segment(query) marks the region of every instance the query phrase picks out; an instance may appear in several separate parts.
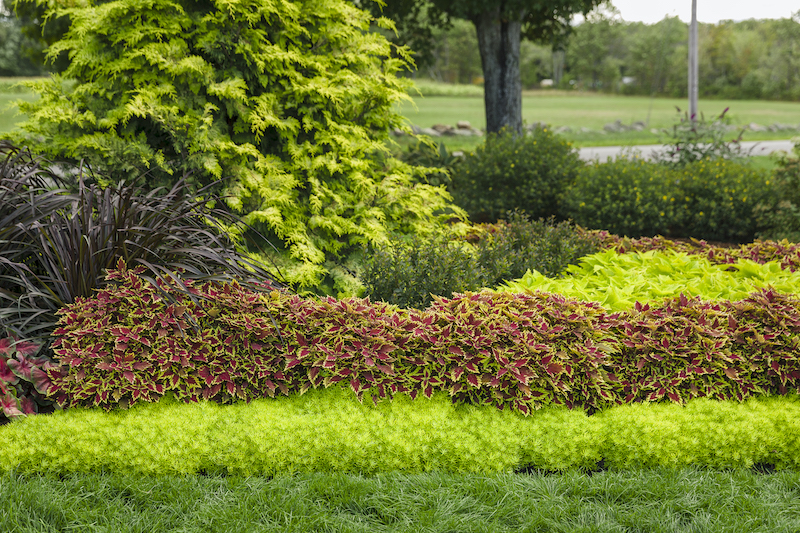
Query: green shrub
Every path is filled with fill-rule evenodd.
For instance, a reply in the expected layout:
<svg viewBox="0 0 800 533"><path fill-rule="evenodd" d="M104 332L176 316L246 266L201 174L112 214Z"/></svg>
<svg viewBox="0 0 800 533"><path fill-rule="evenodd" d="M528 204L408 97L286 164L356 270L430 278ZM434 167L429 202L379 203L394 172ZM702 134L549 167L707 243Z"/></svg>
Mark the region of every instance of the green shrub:
<svg viewBox="0 0 800 533"><path fill-rule="evenodd" d="M509 210L522 209L533 219L546 218L558 215L562 192L574 181L581 164L577 153L567 141L545 128L534 128L529 134L521 135L507 131L488 135L484 143L466 155L452 174L452 192L455 203L465 209L474 222L494 222Z"/></svg>
<svg viewBox="0 0 800 533"><path fill-rule="evenodd" d="M404 126L393 106L405 98L410 83L395 76L410 63L407 49L393 47L380 33L368 31L372 23L391 27L387 19L376 20L346 0L236 0L199 3L186 0L115 0L101 3L47 4L46 18L68 17L72 24L64 37L49 48L51 59L67 53L71 61L63 75L30 84L40 98L19 105L28 118L13 138L40 153L75 166L84 161L97 173L112 181L146 179L145 188L174 183L184 175L192 185L218 184L229 207L281 247L281 266L287 279L311 290L321 285L332 268L367 243L384 242L387 231L426 234L450 205L446 190L419 183L414 177L422 172L392 158L385 143L390 129Z"/></svg>
<svg viewBox="0 0 800 533"><path fill-rule="evenodd" d="M682 211L683 224L671 235L677 237L694 238L727 242L743 243L752 241L758 230L756 206L770 202L775 196L776 192L769 173L738 162L717 159L715 160L704 160L685 166L675 178L679 181L673 194Z"/></svg>
<svg viewBox="0 0 800 533"><path fill-rule="evenodd" d="M605 163L588 164L580 170L574 184L567 190L561 213L586 228L607 230L612 233L634 237L660 234L669 235L670 227L680 220L681 214L675 201L675 185L674 174L666 167L648 162L642 159L622 157Z"/></svg>
<svg viewBox="0 0 800 533"><path fill-rule="evenodd" d="M501 220L495 225L484 228L484 236L476 244L478 262L484 274L483 287L492 287L504 281L519 278L529 270L535 270L549 277L556 277L561 275L569 265L577 263L579 259L599 250L599 239L566 221L558 222L553 219L530 220L526 214L519 211L508 212L505 220Z"/></svg>
<svg viewBox="0 0 800 533"><path fill-rule="evenodd" d="M631 237L662 235L674 238L692 238L731 242L746 242L752 240L758 228L755 212L756 206L775 196L768 174L745 165L723 159L698 161L677 169L639 159L621 158L611 162L588 165L581 170L574 184L566 194L562 214L584 227L604 230Z"/></svg>
<svg viewBox="0 0 800 533"><path fill-rule="evenodd" d="M772 202L767 201L757 207L757 217L762 230L759 235L763 239L781 240L786 239L794 243L800 242L800 139L794 142L793 155L786 154L780 157L778 166L773 172L774 186L776 190L775 198Z"/></svg>
<svg viewBox="0 0 800 533"><path fill-rule="evenodd" d="M467 240L476 244L472 247L463 242L442 236L432 239L397 239L388 246L379 247L367 252L368 258L360 274L368 297L404 307L425 308L432 300L432 295L450 297L455 293L477 290L520 277L528 270L538 270L550 276L558 276L571 264L598 249L597 238L567 222L556 223L553 219L532 221L523 213L515 211L494 225L478 228Z"/></svg>
<svg viewBox="0 0 800 533"><path fill-rule="evenodd" d="M483 286L484 277L476 260L475 253L470 245L446 236L442 236L426 239L415 236L409 239L395 239L388 245L376 247L368 251L368 257L359 276L365 287L367 296L374 300L379 300L403 307L423 309L429 305L435 296L450 297L454 294L477 290Z"/></svg>

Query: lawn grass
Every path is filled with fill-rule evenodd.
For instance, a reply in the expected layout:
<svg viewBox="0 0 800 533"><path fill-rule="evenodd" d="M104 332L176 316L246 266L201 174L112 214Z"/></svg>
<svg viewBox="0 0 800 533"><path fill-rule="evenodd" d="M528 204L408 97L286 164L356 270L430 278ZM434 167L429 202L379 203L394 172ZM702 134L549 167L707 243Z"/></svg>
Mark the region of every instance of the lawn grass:
<svg viewBox="0 0 800 533"><path fill-rule="evenodd" d="M716 471L681 469L657 470L604 471L588 476L578 472L514 474L483 476L432 473L415 475L389 474L371 477L337 474L307 474L280 478L200 476L142 478L98 473L63 477L3 475L0 479L0 531L30 533L65 531L126 533L177 532L431 532L654 532L794 532L800 529L800 472L760 474L752 470Z"/></svg>
<svg viewBox="0 0 800 533"><path fill-rule="evenodd" d="M593 93L536 91L526 91L523 95L523 118L527 123L544 122L554 127L567 126L575 131L563 135L578 146L596 146L651 144L663 142L666 135L650 133L651 129L670 128L679 117L676 107L686 110L687 102L683 99L609 95ZM484 102L482 98L473 96L415 96L413 103L407 102L399 107L400 113L412 123L425 128L437 123L454 124L460 120L469 120L474 127L485 128ZM800 125L800 103L750 100L700 100L699 109L709 119L718 115L727 107L731 107L728 116L734 125L748 125L753 122L766 126L776 123ZM600 133L604 125L619 119L625 125L639 120L648 124L644 131L615 134ZM794 135L790 132L748 132L742 138L748 140L788 139ZM445 141L455 149L469 149L481 141L473 138L449 139ZM595 132L582 133L578 131L582 127L589 128ZM731 133L731 139L738 134Z"/></svg>

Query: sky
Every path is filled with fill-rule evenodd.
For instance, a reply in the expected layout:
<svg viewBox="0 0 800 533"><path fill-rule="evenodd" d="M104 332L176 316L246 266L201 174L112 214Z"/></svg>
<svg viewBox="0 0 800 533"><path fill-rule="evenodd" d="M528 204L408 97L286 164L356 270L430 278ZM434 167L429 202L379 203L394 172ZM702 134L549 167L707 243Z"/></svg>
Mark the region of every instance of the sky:
<svg viewBox="0 0 800 533"><path fill-rule="evenodd" d="M800 11L800 2L796 0L697 0L697 18L699 22L714 23L728 19L738 21L752 18L761 19L771 18L775 19L791 17L793 13ZM678 16L683 22L690 22L691 16L692 0L611 0L612 4L620 11L622 19L628 22L637 22L654 23L661 20L666 16Z"/></svg>

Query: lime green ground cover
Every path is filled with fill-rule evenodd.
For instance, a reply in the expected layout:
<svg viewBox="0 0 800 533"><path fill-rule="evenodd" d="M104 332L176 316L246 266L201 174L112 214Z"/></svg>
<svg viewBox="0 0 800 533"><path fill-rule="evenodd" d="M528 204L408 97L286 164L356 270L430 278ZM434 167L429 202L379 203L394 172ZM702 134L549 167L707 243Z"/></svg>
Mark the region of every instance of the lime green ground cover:
<svg viewBox="0 0 800 533"><path fill-rule="evenodd" d="M242 475L289 475L306 472L346 472L360 474L439 472L485 474L530 468L548 470L595 469L600 461L608 468L688 467L737 468L766 463L783 470L800 468L800 400L797 396L755 397L741 403L697 398L683 406L672 403L623 405L607 408L589 417L582 409L548 406L527 416L489 406L453 405L446 393L412 400L403 394L377 405L359 403L352 392L338 387L290 396L222 406L208 402L184 404L166 399L154 404L139 404L128 410L73 409L31 417L0 427L0 471L30 474L46 473L107 472L135 475L195 474L200 472Z"/></svg>
<svg viewBox="0 0 800 533"><path fill-rule="evenodd" d="M677 252L653 251L621 254L612 249L585 257L576 265L570 265L562 278L548 278L536 271L530 271L520 279L507 282L496 290L511 292L541 291L557 293L580 300L599 302L609 310L618 311L633 308L636 302L644 303L679 296L698 296L705 300L741 300L756 289L770 286L783 293L800 294L800 273L782 269L777 261L761 264L740 258L735 264L713 264L704 257Z"/></svg>

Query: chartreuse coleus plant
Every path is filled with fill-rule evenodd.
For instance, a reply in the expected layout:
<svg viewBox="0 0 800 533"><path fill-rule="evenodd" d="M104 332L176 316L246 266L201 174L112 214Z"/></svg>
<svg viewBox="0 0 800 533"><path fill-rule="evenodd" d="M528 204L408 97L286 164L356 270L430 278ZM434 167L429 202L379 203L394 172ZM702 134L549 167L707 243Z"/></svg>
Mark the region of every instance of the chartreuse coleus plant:
<svg viewBox="0 0 800 533"><path fill-rule="evenodd" d="M553 292L588 301L597 301L610 310L618 311L632 308L636 302L646 302L683 295L700 297L706 300L737 300L745 297L755 289L770 286L779 292L795 294L800 293L800 274L782 269L778 262L757 263L748 259L739 259L734 263L713 263L704 257L680 252L654 250L621 254L614 250L608 250L582 258L578 265L569 265L564 277L556 279L546 277L535 271L526 273L523 277L500 286L497 290L515 292L539 290Z"/></svg>
<svg viewBox="0 0 800 533"><path fill-rule="evenodd" d="M46 395L52 391L52 385L45 371L55 366L50 358L40 353L43 345L9 336L0 338L0 424L28 415L44 412L53 412L55 402Z"/></svg>
<svg viewBox="0 0 800 533"><path fill-rule="evenodd" d="M639 252L645 252L653 250L683 252L690 255L698 255L703 256L713 263L726 264L734 263L740 259L748 259L760 264L775 261L779 262L782 268L793 272L800 269L800 244L794 243L787 240L778 241L760 240L734 247L724 247L711 244L703 240L675 241L660 236L635 238L621 237L602 230L588 230L582 229L578 232L598 243L602 248L613 249L620 253Z"/></svg>
<svg viewBox="0 0 800 533"><path fill-rule="evenodd" d="M412 399L400 394L391 402L361 404L343 389L331 388L302 395L221 406L208 401L186 404L164 398L159 403L138 405L129 410L69 409L44 417L31 417L0 428L0 471L21 474L64 474L101 471L132 475L182 475L200 473L276 476L304 472L346 472L370 475L392 472L451 472L483 474L528 469L548 470L595 469L600 460L609 468L685 467L746 468L758 464L784 469L800 468L798 396L752 398L742 403L695 399L686 405L646 403L612 407L589 417L584 410L550 405L529 416L480 406L453 406L445 393L435 393L431 399Z"/></svg>
<svg viewBox="0 0 800 533"><path fill-rule="evenodd" d="M39 97L33 102L20 102L20 109L28 118L13 135L14 140L54 159L77 165L83 161L107 180L145 181L144 188L173 184L186 175L195 186L219 182L228 205L264 235L284 244L278 258L286 279L307 288L343 289L349 276L336 264L345 263L367 243L384 243L388 231L426 235L462 211L451 206L445 189L424 184L424 168L410 166L393 157L386 144L391 128L407 128L394 104L407 99L410 82L396 75L413 64L408 49L393 47L380 32L369 31L372 24L391 30L393 22L376 18L346 0L213 0L201 3L185 0L126 0L42 3L46 17L70 20L68 32L48 49L48 58L69 56L69 65L61 75L29 84Z"/></svg>

